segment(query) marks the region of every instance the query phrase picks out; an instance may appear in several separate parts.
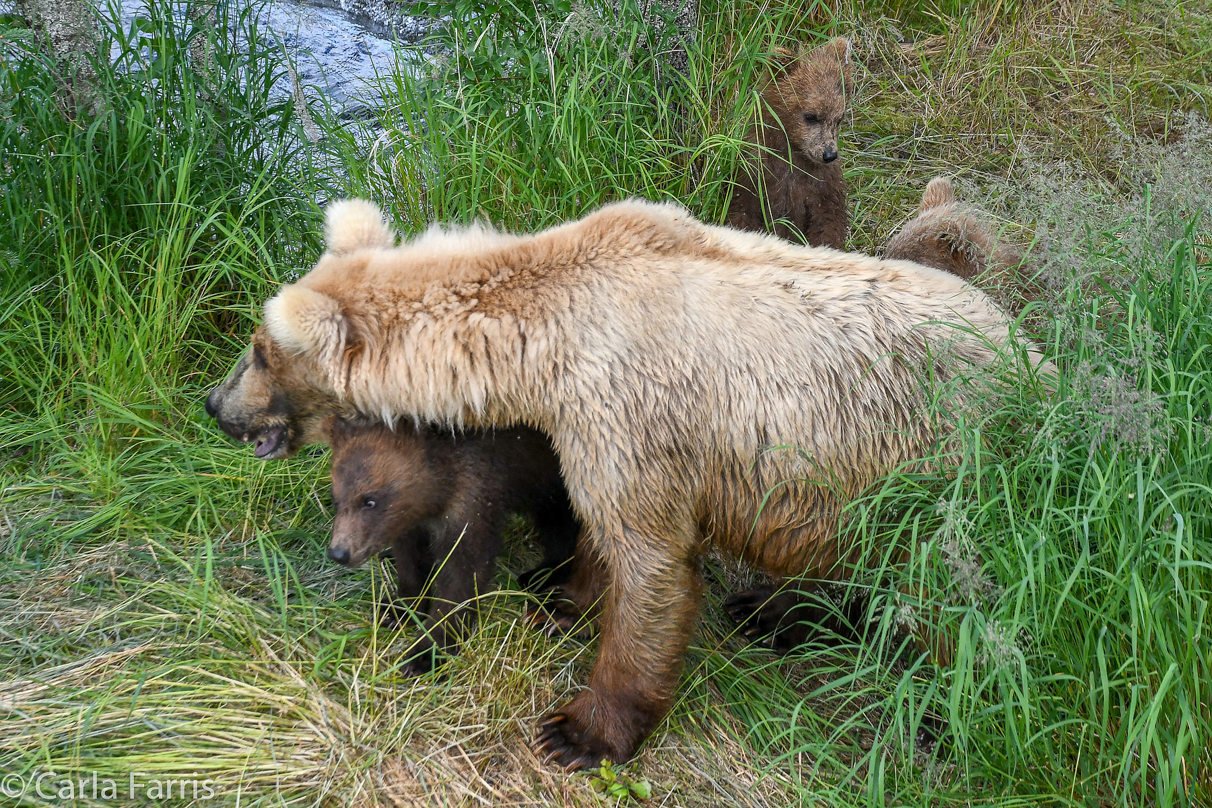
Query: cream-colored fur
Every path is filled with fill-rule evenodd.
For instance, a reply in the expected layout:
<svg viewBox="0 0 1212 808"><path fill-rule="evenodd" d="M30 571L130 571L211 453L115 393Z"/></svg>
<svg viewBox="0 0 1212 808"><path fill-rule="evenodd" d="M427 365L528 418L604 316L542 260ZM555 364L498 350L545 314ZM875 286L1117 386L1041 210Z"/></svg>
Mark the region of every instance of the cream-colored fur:
<svg viewBox="0 0 1212 808"><path fill-rule="evenodd" d="M914 264L794 245L773 237L702 224L675 205L631 201L610 205L578 221L523 238L482 228L434 230L401 247L372 246L325 254L312 271L267 303L265 325L271 337L328 382L325 391L371 416L478 425L530 424L552 435L573 502L586 521L588 541L604 562L611 584L602 618L603 648L587 689L558 714L569 739L561 759L568 763L603 752L617 760L630 755L668 707L694 614L698 553L707 541L776 575L831 576L852 551L837 540L840 506L881 474L930 453L942 431L923 406L929 378L942 385L993 360L1008 337L1006 317L985 295L952 274ZM330 239L348 246L342 222L329 220Z"/></svg>
<svg viewBox="0 0 1212 808"><path fill-rule="evenodd" d="M326 242L329 253L341 254L368 247L389 248L395 244L396 235L384 222L382 215L377 206L365 200L349 199L333 203L326 211Z"/></svg>

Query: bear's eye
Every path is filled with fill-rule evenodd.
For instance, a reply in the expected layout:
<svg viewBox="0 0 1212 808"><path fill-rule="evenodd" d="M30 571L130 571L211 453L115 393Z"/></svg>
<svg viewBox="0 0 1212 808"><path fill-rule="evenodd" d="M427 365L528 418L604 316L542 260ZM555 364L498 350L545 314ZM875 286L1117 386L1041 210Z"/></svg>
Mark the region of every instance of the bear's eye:
<svg viewBox="0 0 1212 808"><path fill-rule="evenodd" d="M819 122L818 115L811 113L805 113L804 118L805 122L809 124L815 124Z"/></svg>
<svg viewBox="0 0 1212 808"><path fill-rule="evenodd" d="M369 496L362 497L362 509L372 509L376 507L376 501L373 497Z"/></svg>

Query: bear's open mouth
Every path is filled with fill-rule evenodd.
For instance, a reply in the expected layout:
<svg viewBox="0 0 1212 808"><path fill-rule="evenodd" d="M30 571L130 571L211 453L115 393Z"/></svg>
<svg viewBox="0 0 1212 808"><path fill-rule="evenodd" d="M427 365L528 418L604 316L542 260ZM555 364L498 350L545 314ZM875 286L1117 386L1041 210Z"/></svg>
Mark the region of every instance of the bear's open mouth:
<svg viewBox="0 0 1212 808"><path fill-rule="evenodd" d="M264 458L276 452L283 445L286 431L284 427L276 426L267 429L256 437L255 442L254 455L258 458Z"/></svg>

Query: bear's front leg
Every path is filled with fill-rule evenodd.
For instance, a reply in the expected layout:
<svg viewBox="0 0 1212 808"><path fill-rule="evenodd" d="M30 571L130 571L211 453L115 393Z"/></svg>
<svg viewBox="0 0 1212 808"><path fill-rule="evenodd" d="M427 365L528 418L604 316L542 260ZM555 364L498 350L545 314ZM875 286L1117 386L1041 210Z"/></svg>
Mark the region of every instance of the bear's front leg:
<svg viewBox="0 0 1212 808"><path fill-rule="evenodd" d="M586 689L556 711L542 719L536 745L540 753L571 770L598 765L604 758L620 764L630 759L668 711L674 697L680 668L697 613L701 581L687 543L670 538L632 534L616 545L603 548L611 582L601 619L602 644Z"/></svg>

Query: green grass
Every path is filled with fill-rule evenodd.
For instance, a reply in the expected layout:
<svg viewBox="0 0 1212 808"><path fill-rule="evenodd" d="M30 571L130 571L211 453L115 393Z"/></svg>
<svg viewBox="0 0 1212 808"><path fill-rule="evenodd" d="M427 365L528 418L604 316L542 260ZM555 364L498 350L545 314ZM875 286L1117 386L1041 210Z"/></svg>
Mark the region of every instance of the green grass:
<svg viewBox="0 0 1212 808"><path fill-rule="evenodd" d="M145 803L197 805L191 795L155 800L145 783L166 777L210 779L220 805L602 804L589 779L546 768L528 749L536 718L584 683L596 644L539 637L522 620L523 595L510 591L482 596L483 619L441 676L407 680L397 669L411 637L374 628L371 603L388 570L344 571L327 562L327 460L322 452L264 465L225 439L202 415L204 392L228 371L275 286L307 268L319 252L319 200L357 192L384 202L403 231L481 216L514 228L540 228L626 195L677 199L705 218L720 221L745 132L756 114L755 77L768 46L852 34L864 70L841 145L851 191L853 248L877 252L934 174L947 173L1030 250L1046 294L1024 318L1059 371L1054 391L991 378L981 411L955 413L961 449L941 474L893 474L852 506L849 530L876 548L903 548L910 562L859 576L876 590L877 638L859 647L808 647L785 659L739 643L718 602L750 576L721 559L708 563L709 592L673 712L629 768L661 805L1200 806L1212 801L1212 237L1212 137L1207 129L1212 8L1206 3L865 3L707 2L684 77L651 57L675 44L628 13L603 19L499 0L476 19L453 7L458 24L428 69L403 51L381 117L362 133L313 108L326 138L308 146L289 102L274 102L268 88L283 70L276 45L257 33L246 10L222 19L252 37L251 53L228 36L172 24L154 4L136 31L118 32L120 67L98 70L106 106L97 117L61 111L56 69L8 19L0 21L0 576L0 773L47 779L57 793L66 777L139 778ZM897 625L916 621L955 650L939 669L906 655L890 666ZM534 554L521 523L512 528L502 584ZM188 36L213 37L217 68L204 73L191 63ZM20 804L128 804L123 800L43 798L30 790ZM923 720L946 723L941 745L917 742Z"/></svg>

